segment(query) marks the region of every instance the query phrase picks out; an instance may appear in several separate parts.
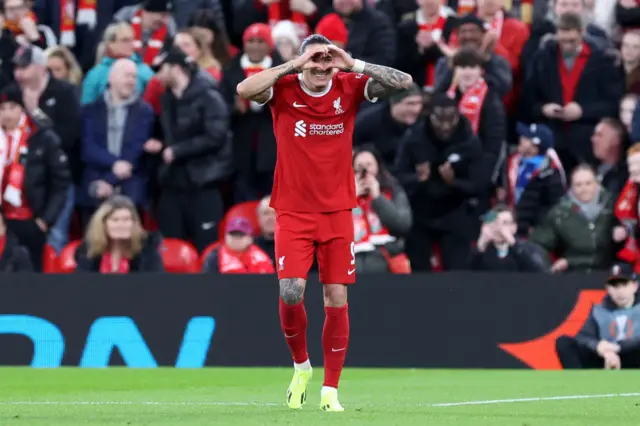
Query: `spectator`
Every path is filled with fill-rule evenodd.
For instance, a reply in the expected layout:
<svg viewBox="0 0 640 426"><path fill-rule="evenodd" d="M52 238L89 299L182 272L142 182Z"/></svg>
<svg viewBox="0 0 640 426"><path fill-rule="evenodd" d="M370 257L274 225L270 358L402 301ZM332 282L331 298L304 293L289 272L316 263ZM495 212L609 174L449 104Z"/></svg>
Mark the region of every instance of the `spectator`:
<svg viewBox="0 0 640 426"><path fill-rule="evenodd" d="M398 28L398 38L397 49L398 53L397 64L398 69L402 70L412 75L414 82L426 90L432 90L435 82L435 70L436 62L443 54L439 47L440 43L448 43L455 26L455 13L451 8L444 6L440 0L418 0L419 9L408 16L400 24Z"/></svg>
<svg viewBox="0 0 640 426"><path fill-rule="evenodd" d="M613 214L613 199L610 193L598 184L594 171L588 165L579 165L573 172L571 176L571 187L566 196L561 199L549 212L543 222L535 228L531 235L530 240L545 249L547 253L555 255L557 258L550 270L555 273L565 272L602 270L610 267L615 249L612 234L617 221Z"/></svg>
<svg viewBox="0 0 640 426"><path fill-rule="evenodd" d="M75 257L77 265L76 272L98 272L103 274L112 273L122 274L134 272L165 272L160 252L162 238L157 234L148 234L144 231L137 211L132 201L125 196L115 195L102 203L93 216L88 226L85 239L76 252Z"/></svg>
<svg viewBox="0 0 640 426"><path fill-rule="evenodd" d="M487 32L484 25L484 22L474 15L469 14L459 18L457 32L458 42L461 48L464 47L475 50L482 53L484 61L483 66L485 73L483 77L491 87L495 90L502 96L506 95L512 88L512 71L508 62L505 58L494 53L492 45L486 45L485 39ZM446 56L439 59L436 64L435 77L435 91L445 91L450 86L453 79L453 70L450 66L449 62L449 58L453 56L455 51L441 43L440 47L443 49Z"/></svg>
<svg viewBox="0 0 640 426"><path fill-rule="evenodd" d="M396 155L401 142L408 129L416 123L421 114L423 107L423 99L421 89L415 84L409 89L396 93L389 97L388 101L369 107L357 115L353 140L354 147L372 143L381 154L383 163L388 167L392 167L395 163Z"/></svg>
<svg viewBox="0 0 640 426"><path fill-rule="evenodd" d="M396 43L394 28L388 17L382 12L369 5L367 0L333 0L333 6L335 10L348 24L348 42L345 48L352 56L366 62L388 66L393 65L395 59Z"/></svg>
<svg viewBox="0 0 640 426"><path fill-rule="evenodd" d="M340 15L335 13L331 13L324 16L318 23L315 29L315 33L325 36L329 40L335 45L343 49L348 43L348 30Z"/></svg>
<svg viewBox="0 0 640 426"><path fill-rule="evenodd" d="M100 62L87 73L82 85L82 104L89 104L99 99L106 89L108 83L110 70L116 60L120 58L129 58L136 63L137 69L137 93L142 95L147 84L153 75L151 68L145 63L143 63L141 58L136 52L134 46L135 40L133 30L129 24L122 22L110 25L106 30L103 36L103 42L105 49L105 53Z"/></svg>
<svg viewBox="0 0 640 426"><path fill-rule="evenodd" d="M500 271L523 272L543 272L547 270L544 255L535 244L517 238L516 234L518 226L514 212L508 207L504 205L497 205L485 216L480 235L475 246L472 250L469 266L471 270L496 272Z"/></svg>
<svg viewBox="0 0 640 426"><path fill-rule="evenodd" d="M300 40L296 33L295 25L290 21L284 20L278 22L272 29L271 37L279 55L285 62L293 59L297 56L300 45Z"/></svg>
<svg viewBox="0 0 640 426"><path fill-rule="evenodd" d="M624 265L614 265L605 285L607 293L602 303L593 306L586 322L574 338L567 336L562 336L557 339L556 346L557 354L564 369L589 368L600 368L618 370L622 368L640 368L640 330L636 325L640 319L640 300L637 295L638 287L637 279L631 268Z"/></svg>
<svg viewBox="0 0 640 426"><path fill-rule="evenodd" d="M383 272L406 273L411 272L404 250L404 238L410 231L412 224L412 214L406 194L396 179L392 177L386 168L379 153L372 147L365 147L356 150L353 157L353 165L356 178L356 185L357 207L353 210L356 269L361 272ZM398 271L398 264L406 266Z"/></svg>
<svg viewBox="0 0 640 426"><path fill-rule="evenodd" d="M622 225L614 229L614 239L620 242L624 242L624 246L617 254L618 258L622 261L629 263L634 266L635 271L640 270L640 257L638 245L640 234L638 202L638 185L640 182L640 144L635 144L627 150L627 169L629 178L617 199L614 209L615 216Z"/></svg>
<svg viewBox="0 0 640 426"><path fill-rule="evenodd" d="M67 158L72 180L75 185L79 184L82 173L82 166L80 162L80 124L81 120L80 107L77 96L77 89L70 83L53 78L47 70L46 65L47 60L43 50L36 46L20 47L13 59L15 68L14 73L17 82L21 88L25 109L33 115L44 115L50 118L54 131L59 138L63 150ZM48 243L59 253L68 241L68 233L75 200L75 189L73 185L69 185L64 207L57 217L57 221L50 230Z"/></svg>
<svg viewBox="0 0 640 426"><path fill-rule="evenodd" d="M204 39L209 51L220 65L223 70L228 64L233 56L237 53L237 49L230 44L228 35L223 26L218 25L216 16L213 10L209 9L200 9L191 16L188 23L188 27L191 28Z"/></svg>
<svg viewBox="0 0 640 426"><path fill-rule="evenodd" d="M71 183L67 159L61 148L59 139L51 127L50 119L39 112L29 116L23 107L23 96L16 84L5 88L0 94L0 118L2 126L0 133L0 159L0 188L3 195L2 204L2 212L9 230L17 236L19 243L29 249L32 263L36 271L41 271L44 248L49 230L56 222L65 205L68 189Z"/></svg>
<svg viewBox="0 0 640 426"><path fill-rule="evenodd" d="M201 34L192 29L178 31L174 40L174 45L178 46L183 52L196 61L200 68L206 71L214 78L216 82L220 82L222 77L222 72L220 63L213 57L204 40Z"/></svg>
<svg viewBox="0 0 640 426"><path fill-rule="evenodd" d="M628 0L617 0L615 8L615 20L624 32L637 29L640 25L640 7L638 4Z"/></svg>
<svg viewBox="0 0 640 426"><path fill-rule="evenodd" d="M236 57L225 71L221 91L232 111L231 122L233 137L235 168L238 174L235 180L235 201L239 202L257 199L271 192L276 159L276 144L273 128L272 114L268 106L241 98L236 92L236 86L246 78L263 70L280 64L280 59L272 55L273 43L271 37L271 29L265 24L258 23L248 27L243 38L243 54Z"/></svg>
<svg viewBox="0 0 640 426"><path fill-rule="evenodd" d="M521 60L521 68L528 71L531 60L539 48L543 47L546 41L553 38L553 36L557 31L556 24L559 17L567 13L579 14L587 24L584 33L584 38L590 43L596 45L601 49L607 49L611 45L607 34L604 30L590 22L586 19L585 4L585 0L552 0L553 8L550 19L547 19L543 16L533 20L531 31L531 35L523 50ZM537 2L542 4L547 2Z"/></svg>
<svg viewBox="0 0 640 426"><path fill-rule="evenodd" d="M38 24L38 19L31 9L31 2L27 0L4 0L4 6L5 26L14 36L21 45L28 45L32 44L43 49L57 45L58 41L54 33L51 28L45 25Z"/></svg>
<svg viewBox="0 0 640 426"><path fill-rule="evenodd" d="M13 71L13 63L12 59L19 46L12 32L6 27L5 22L4 9L0 4L0 91L7 84L14 80Z"/></svg>
<svg viewBox="0 0 640 426"><path fill-rule="evenodd" d="M613 60L606 52L582 36L583 28L581 17L574 13L567 13L560 16L557 27L557 40L551 40L532 57L530 72L526 84L528 98L523 101L529 110L529 120L548 125L554 132L556 149L565 168L570 169L580 162L595 162L589 139L597 122L607 116L617 117L618 105L623 93L623 86L619 74L614 67Z"/></svg>
<svg viewBox="0 0 640 426"><path fill-rule="evenodd" d="M417 271L431 270L430 259L434 243L439 244L445 270L458 270L466 268L475 220L470 208L470 199L476 196L482 184L481 143L474 134L467 119L460 116L456 101L443 94L436 94L432 99L429 114L408 132L398 155L397 174L409 196L415 224L407 240L406 251L411 260L412 270Z"/></svg>
<svg viewBox="0 0 640 426"><path fill-rule="evenodd" d="M63 46L57 46L47 49L45 53L47 57L47 66L53 77L59 80L67 82L77 87L81 85L83 77L82 69L80 67L73 53L67 48Z"/></svg>
<svg viewBox="0 0 640 426"><path fill-rule="evenodd" d="M197 75L197 68L191 59L175 47L162 59L160 72L167 83L167 92L163 95L161 121L164 132L164 143L146 150L162 154L163 163L159 170L159 180L162 191L159 203L159 227L166 238L192 239L200 252L217 240L217 224L222 219L223 211L221 196L218 189L218 183L232 173L232 150L228 109L222 96Z"/></svg>
<svg viewBox="0 0 640 426"><path fill-rule="evenodd" d="M566 179L564 170L553 148L553 134L547 126L534 124L528 126L522 123L517 123L517 131L520 137L518 148L518 152L509 157L507 171L507 185L509 197L509 203L516 211L518 235L524 237L529 235L533 227L539 224L544 218L548 212L562 197L566 190Z"/></svg>
<svg viewBox="0 0 640 426"><path fill-rule="evenodd" d="M0 214L0 273L17 272L29 272L33 271L33 266L28 252L24 247L20 245L16 236L11 232L7 228L2 214Z"/></svg>
<svg viewBox="0 0 640 426"><path fill-rule="evenodd" d="M276 211L270 205L271 196L267 195L261 199L257 209L257 214L260 230L260 234L254 241L256 245L268 254L274 264L275 262L275 244L274 240L276 217Z"/></svg>
<svg viewBox="0 0 640 426"><path fill-rule="evenodd" d="M618 120L610 118L605 118L598 123L591 138L594 154L599 163L596 169L597 179L601 186L609 191L613 197L617 197L620 193L628 178L627 170L623 154L625 138L625 130L622 124Z"/></svg>
<svg viewBox="0 0 640 426"><path fill-rule="evenodd" d="M627 93L622 99L620 103L620 113L619 118L624 127L625 133L625 141L630 137L632 130L633 119L636 109L638 101L638 95L633 93Z"/></svg>
<svg viewBox="0 0 640 426"><path fill-rule="evenodd" d="M210 253L204 261L203 272L226 274L272 274L276 272L272 261L268 254L266 253L254 243L252 235L253 231L249 220L243 217L235 217L226 226L224 242Z"/></svg>
<svg viewBox="0 0 640 426"><path fill-rule="evenodd" d="M640 94L640 32L635 31L631 31L624 34L620 50L620 56L624 73L626 77L625 83L626 91L630 93Z"/></svg>
<svg viewBox="0 0 640 426"><path fill-rule="evenodd" d="M165 46L169 45L177 30L176 24L171 15L172 7L171 0L146 0L136 5L125 7L118 11L114 17L116 21L130 23L133 31L134 44L134 48L145 64L152 65Z"/></svg>
<svg viewBox="0 0 640 426"><path fill-rule="evenodd" d="M129 59L118 59L110 69L108 89L98 100L84 107L83 118L82 156L85 168L77 203L85 209L86 216L90 217L101 201L115 194L126 195L140 211L146 204L146 187L148 178L146 164L143 158L143 146L150 137L153 127L154 116L152 108L142 100L136 92L136 64Z"/></svg>

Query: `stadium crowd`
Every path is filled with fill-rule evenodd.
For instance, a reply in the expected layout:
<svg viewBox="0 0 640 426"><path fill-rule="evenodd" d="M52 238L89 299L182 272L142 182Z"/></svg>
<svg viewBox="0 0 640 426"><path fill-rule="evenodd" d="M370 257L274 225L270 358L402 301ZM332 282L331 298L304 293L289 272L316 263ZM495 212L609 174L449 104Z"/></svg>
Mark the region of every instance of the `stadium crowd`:
<svg viewBox="0 0 640 426"><path fill-rule="evenodd" d="M397 68L412 75L415 85L381 103L361 106L353 138L357 207L353 209L355 253L358 272L468 270L546 271L551 272L605 270L622 260L640 272L638 188L640 177L640 109L636 109L640 83L640 4L631 0L330 0L6 0L0 2L0 271L101 272L158 271L228 273L275 273L274 239L275 213L268 203L277 155L270 108L239 98L235 86L248 76L292 59L305 36L317 31L358 59Z"/></svg>

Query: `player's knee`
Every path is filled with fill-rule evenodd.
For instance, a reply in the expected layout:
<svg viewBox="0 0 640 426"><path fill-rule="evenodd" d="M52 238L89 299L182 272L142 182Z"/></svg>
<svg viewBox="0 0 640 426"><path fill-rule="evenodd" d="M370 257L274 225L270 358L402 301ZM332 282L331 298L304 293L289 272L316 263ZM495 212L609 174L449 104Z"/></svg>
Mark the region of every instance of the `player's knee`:
<svg viewBox="0 0 640 426"><path fill-rule="evenodd" d="M342 284L329 284L323 286L324 300L324 305L328 307L341 307L347 304L347 286Z"/></svg>
<svg viewBox="0 0 640 426"><path fill-rule="evenodd" d="M280 296L284 302L289 305L293 305L301 302L303 298L305 286L305 282L303 279L295 278L286 278L279 281L280 292Z"/></svg>

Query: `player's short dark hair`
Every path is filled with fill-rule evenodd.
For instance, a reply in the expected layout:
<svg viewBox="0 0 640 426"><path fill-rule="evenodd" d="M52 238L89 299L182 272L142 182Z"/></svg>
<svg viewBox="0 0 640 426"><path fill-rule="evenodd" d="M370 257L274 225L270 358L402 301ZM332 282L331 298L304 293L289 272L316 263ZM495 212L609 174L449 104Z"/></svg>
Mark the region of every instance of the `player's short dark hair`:
<svg viewBox="0 0 640 426"><path fill-rule="evenodd" d="M480 67L483 65L484 61L481 55L475 47L463 47L452 57L452 66L455 67L469 68L474 67Z"/></svg>
<svg viewBox="0 0 640 426"><path fill-rule="evenodd" d="M312 45L319 44L323 44L328 45L332 44L330 40L324 36L320 34L311 34L302 41L300 48L299 53L302 54L306 51L307 47Z"/></svg>
<svg viewBox="0 0 640 426"><path fill-rule="evenodd" d="M557 31L577 31L582 33L584 29L584 24L582 16L579 14L571 12L566 13L562 14L558 17L557 26Z"/></svg>

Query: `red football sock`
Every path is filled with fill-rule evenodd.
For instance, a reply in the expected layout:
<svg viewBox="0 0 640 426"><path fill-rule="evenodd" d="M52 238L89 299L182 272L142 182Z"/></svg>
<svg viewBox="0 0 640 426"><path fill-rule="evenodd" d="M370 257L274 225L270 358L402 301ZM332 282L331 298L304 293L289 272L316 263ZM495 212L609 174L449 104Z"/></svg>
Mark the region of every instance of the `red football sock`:
<svg viewBox="0 0 640 426"><path fill-rule="evenodd" d="M287 305L280 297L279 302L279 311L282 328L284 332L285 338L292 354L295 363L300 364L308 360L307 344L306 340L307 320L306 312L303 301L294 305Z"/></svg>
<svg viewBox="0 0 640 426"><path fill-rule="evenodd" d="M324 356L324 369L325 373L323 386L337 388L340 377L345 361L349 338L349 326L348 305L339 308L333 307L325 307L325 321L323 330L322 341Z"/></svg>

